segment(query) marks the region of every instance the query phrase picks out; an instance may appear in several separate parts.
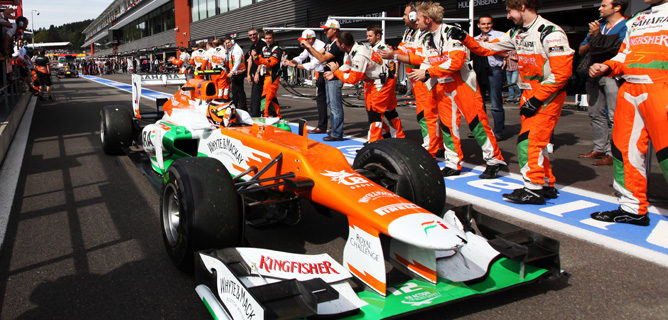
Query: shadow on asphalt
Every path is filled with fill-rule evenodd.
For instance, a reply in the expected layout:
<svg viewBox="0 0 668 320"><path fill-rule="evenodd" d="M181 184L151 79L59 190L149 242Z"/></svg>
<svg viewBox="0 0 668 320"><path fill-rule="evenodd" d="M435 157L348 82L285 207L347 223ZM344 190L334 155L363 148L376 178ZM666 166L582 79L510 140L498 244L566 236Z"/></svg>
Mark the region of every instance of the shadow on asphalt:
<svg viewBox="0 0 668 320"><path fill-rule="evenodd" d="M114 90L112 95L107 94L102 104L96 97L89 97L85 104L70 104L64 101L60 91L54 103L38 103L36 109L5 239L0 257L0 292L2 299L2 318L21 319L143 319L169 318L174 319L207 318L208 314L195 294L192 276L178 271L172 264L164 251L159 219L156 208L158 196L153 190L144 190L148 185L130 177L140 174L135 170L126 170L128 158L107 156L102 151L97 132L100 107L109 104L128 104Z"/></svg>
<svg viewBox="0 0 668 320"><path fill-rule="evenodd" d="M209 317L204 307L191 302L197 298L192 289L193 299L187 303L180 303L176 301L166 302L165 296L171 291L181 291L183 288L177 288L178 281L164 281L166 276L156 271L156 265L148 259L125 264L104 275L88 274L79 274L61 277L54 281L44 282L38 285L30 296L30 300L36 307L20 315L15 319L205 319ZM171 287L156 288L153 284L161 282L167 284L171 283ZM181 274L180 278L189 278L189 275Z"/></svg>

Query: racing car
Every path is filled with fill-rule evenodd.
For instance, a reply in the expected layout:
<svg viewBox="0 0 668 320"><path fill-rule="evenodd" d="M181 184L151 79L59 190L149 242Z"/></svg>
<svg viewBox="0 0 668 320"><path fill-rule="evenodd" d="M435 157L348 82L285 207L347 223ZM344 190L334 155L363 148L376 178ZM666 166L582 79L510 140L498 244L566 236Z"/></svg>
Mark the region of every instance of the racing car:
<svg viewBox="0 0 668 320"><path fill-rule="evenodd" d="M56 76L58 78L78 78L79 76L78 71L74 68L70 68L70 66L66 65L62 67L57 69Z"/></svg>
<svg viewBox="0 0 668 320"><path fill-rule="evenodd" d="M139 153L149 169L148 175L159 181L161 193L160 213L164 246L175 266L186 271L195 270L196 290L212 316L218 319L279 319L327 316L373 319L390 317L512 287L561 276L557 241L486 216L468 207L445 211L445 184L436 162L424 148L406 139L385 139L362 146L351 165L337 148L309 139L305 120L299 120L294 130L285 120L266 118L253 119L230 103L216 99L216 85L202 76L187 80L181 77L133 75L133 106L104 106L100 115L100 136L103 149L107 154ZM341 263L326 254L306 255L244 247L244 228L281 223L291 225L299 222L303 213L302 201L345 215L350 225ZM184 84L171 98L156 100L156 109L148 112L139 108L142 85ZM398 280L387 277L388 267L399 271L405 276Z"/></svg>

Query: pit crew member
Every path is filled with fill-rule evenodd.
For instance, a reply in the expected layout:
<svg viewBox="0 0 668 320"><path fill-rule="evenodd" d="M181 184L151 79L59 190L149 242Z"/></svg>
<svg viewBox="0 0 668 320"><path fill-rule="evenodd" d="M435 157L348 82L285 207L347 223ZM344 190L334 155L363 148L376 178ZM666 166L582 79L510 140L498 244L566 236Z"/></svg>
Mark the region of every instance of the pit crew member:
<svg viewBox="0 0 668 320"><path fill-rule="evenodd" d="M327 109L326 84L323 76L324 66L319 60L309 53L308 49L304 49L304 51L298 56L284 63L286 66L290 66L309 71L315 71L316 75L316 104L318 112L318 122L316 128L308 131L309 133L316 134L326 133L328 120ZM316 35L314 31L309 29L303 31L301 36L298 40L301 47L301 41L305 41L319 53L324 54L326 45L323 41L316 39ZM307 59L309 63L305 63Z"/></svg>
<svg viewBox="0 0 668 320"><path fill-rule="evenodd" d="M595 64L590 67L589 75L593 77L622 75L626 82L620 87L615 110L612 138L612 147L614 174L613 186L620 193L619 202L620 206L617 210L592 213L591 218L598 220L647 226L650 222L647 213L648 202L646 193L647 181L645 163L650 139L652 142L665 180L668 181L668 114L668 53L668 24L668 0L643 0L651 7L638 13L627 22L627 33L618 53L615 57L601 64Z"/></svg>
<svg viewBox="0 0 668 320"><path fill-rule="evenodd" d="M220 39L221 40L214 40L213 44L215 47L211 48L208 52L209 69L212 70L220 71L220 74L211 75L211 79L217 87L217 98L220 99L229 100L230 82L226 68L227 68L227 51L223 45L224 40Z"/></svg>
<svg viewBox="0 0 668 320"><path fill-rule="evenodd" d="M554 129L560 116L566 93L563 89L572 72L573 51L569 46L565 32L558 26L536 14L540 0L506 0L507 19L513 21L516 26L500 37L489 42L479 43L459 28L451 28L450 36L459 40L474 53L487 56L510 50L518 50L520 78L517 85L523 90L520 110L521 118L521 130L518 140L518 159L525 186L503 195L504 199L521 204L543 204L546 198L556 198L558 193L554 186L556 179L552 172L550 165L548 145Z"/></svg>
<svg viewBox="0 0 668 320"><path fill-rule="evenodd" d="M470 69L468 53L461 43L448 37L447 32L452 26L441 23L444 9L438 2L424 2L418 5L417 24L418 28L426 32L420 44L422 51L411 52L407 55L397 55L397 60L413 65L420 65L420 69L414 71L408 75L414 81L424 81L431 97L425 100L437 105L445 150L445 159L446 165L442 171L444 176L460 175L463 156L459 134L459 125L462 114L466 120L469 127L482 151L487 168L479 178L488 179L496 178L498 171L506 164L489 125L483 106L483 102L474 72Z"/></svg>
<svg viewBox="0 0 668 320"><path fill-rule="evenodd" d="M363 87L367 107L367 111L371 110L381 114L381 120L371 124L369 135L375 136L374 141L379 140L378 135L383 136L385 131L392 137L405 138L403 131L396 133L396 127L401 127L401 123L396 110L397 103L396 94L396 87L397 63L392 59L387 59L383 62L388 68L385 76L380 76L386 79L385 81L388 89L392 88L393 94L388 94L388 99L387 103L373 103L374 97L378 92L373 81L365 81ZM379 26L367 27L366 38L373 51L377 53L389 50L389 48L382 39L383 31ZM372 113L368 115L373 116L374 120L378 120L378 117ZM383 114L388 121L382 121ZM371 99L366 99L367 95Z"/></svg>
<svg viewBox="0 0 668 320"><path fill-rule="evenodd" d="M260 107L261 112L264 112L264 116L267 117L274 114L280 118L280 107L277 98L277 92L279 87L281 68L281 62L283 51L274 40L274 35L272 30L265 30L265 39L266 45L261 53L256 52L255 50L251 51L252 60L257 64L260 69L260 76L265 76Z"/></svg>
<svg viewBox="0 0 668 320"><path fill-rule="evenodd" d="M193 51L191 56L190 63L194 68L194 71L202 71L207 69L208 65L208 58L206 52L207 42L200 42L197 46L197 50ZM195 77L198 78L204 78L203 74Z"/></svg>
<svg viewBox="0 0 668 320"><path fill-rule="evenodd" d="M383 138L382 133L382 124L384 115L390 121L395 137L405 138L400 120L392 105L393 100L396 107L395 86L397 82L388 81L390 77L388 63L383 60L380 55L371 48L355 42L352 34L343 31L339 36L339 46L342 51L348 54L347 63L340 67L334 62L327 63L331 71L325 72L325 78L330 80L336 77L345 83L354 84L364 80L370 86L368 91L365 83L365 98L370 126L368 142L373 142Z"/></svg>
<svg viewBox="0 0 668 320"><path fill-rule="evenodd" d="M439 122L437 104L430 100L431 97L425 83L421 81L413 81L409 78L408 83L411 87L415 100L417 121L421 129L421 133L423 138L423 146L435 157L443 157L443 140L438 127ZM406 6L404 10L403 20L406 27L400 43L397 49L393 51L378 51L384 59L394 59L394 54L408 55L410 52L415 53L421 50L420 44L421 39L426 33L418 29L416 24L417 20L417 14L416 7L414 2L410 2ZM415 65L405 64L405 73L409 74L415 69L419 68L419 65Z"/></svg>
<svg viewBox="0 0 668 320"><path fill-rule="evenodd" d="M189 53L187 51L185 47L181 47L179 50L180 52L176 61L175 59L175 63L179 68L179 74L186 74L190 73L190 63L191 57ZM135 71L136 73L136 68Z"/></svg>
<svg viewBox="0 0 668 320"><path fill-rule="evenodd" d="M35 60L35 69L39 86L39 94L41 98L43 92L43 88L45 85L49 101L52 101L51 88L51 78L49 60L45 55L44 57L44 52L42 51Z"/></svg>

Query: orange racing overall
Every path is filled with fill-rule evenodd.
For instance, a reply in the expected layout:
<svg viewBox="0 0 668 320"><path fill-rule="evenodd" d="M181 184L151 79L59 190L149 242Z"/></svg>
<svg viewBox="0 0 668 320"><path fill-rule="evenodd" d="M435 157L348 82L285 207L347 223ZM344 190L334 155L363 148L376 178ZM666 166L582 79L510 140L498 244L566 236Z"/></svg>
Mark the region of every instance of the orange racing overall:
<svg viewBox="0 0 668 320"><path fill-rule="evenodd" d="M384 117L389 123L391 137L401 138L405 138L401 122L396 111L397 100L396 99L396 80L390 69L391 67L390 62L384 61L378 52L367 46L355 43L348 55L348 63L335 71L334 75L345 83L354 84L365 80L365 99L370 127L368 135L368 142L373 142L383 138L383 129Z"/></svg>
<svg viewBox="0 0 668 320"><path fill-rule="evenodd" d="M650 8L637 14L627 22L627 35L617 55L604 63L611 68L611 76L622 75L626 82L620 87L615 111L612 138L614 177L613 187L620 193L619 201L621 209L627 212L640 215L646 214L648 205L647 194L646 158L649 140L651 140L665 180L668 182L668 26L668 2Z"/></svg>
<svg viewBox="0 0 668 320"><path fill-rule="evenodd" d="M262 53L256 57L255 62L262 69L259 74L264 77L263 93L261 101L261 106L260 110L264 112L264 116L268 117L275 112L276 116L280 118L280 107L277 98L277 92L279 87L281 68L280 64L282 57L283 51L275 42L271 47L265 46Z"/></svg>
<svg viewBox="0 0 668 320"><path fill-rule="evenodd" d="M521 129L517 144L519 165L527 189L541 190L547 179L547 186L553 187L556 179L552 172L550 164L548 146L554 129L561 114L561 109L566 97L566 92L562 90L572 73L572 61L574 52L569 46L565 32L558 26L538 15L536 19L529 27L516 27L490 42L479 43L474 38L467 36L463 43L475 54L487 56L510 50L517 50L519 58L519 74L518 87L523 90L521 104L533 97L543 102L542 108L532 117L521 116Z"/></svg>
<svg viewBox="0 0 668 320"><path fill-rule="evenodd" d="M439 149L442 149L443 141L438 128L439 119L438 114L438 105L433 99L427 88L425 83L421 81L412 82L409 78L408 82L412 89L413 94L415 98L417 121L421 129L421 133L423 138L423 145L433 157L438 153ZM422 50L419 44L426 32L422 32L417 29L407 28L397 49L397 53L404 55L414 54L421 55ZM415 69L419 69L419 65L406 64L405 69L406 75Z"/></svg>
<svg viewBox="0 0 668 320"><path fill-rule="evenodd" d="M227 50L220 46L213 49L209 56L209 69L214 70L220 70L222 73L211 75L211 79L216 86L217 90L217 98L222 99L229 100L230 82L226 69Z"/></svg>
<svg viewBox="0 0 668 320"><path fill-rule="evenodd" d="M445 150L445 162L447 167L456 170L461 170L461 163L463 159L459 129L461 115L463 115L476 141L482 150L483 158L487 165L493 165L506 164L491 129L483 106L483 102L474 72L468 63L468 51L460 42L448 37L447 32L450 27L442 23L436 31L427 33L422 39L422 55L409 54L410 64L421 65L419 69L426 69L432 77L424 81L432 96L432 100L438 102L438 109L442 134Z"/></svg>

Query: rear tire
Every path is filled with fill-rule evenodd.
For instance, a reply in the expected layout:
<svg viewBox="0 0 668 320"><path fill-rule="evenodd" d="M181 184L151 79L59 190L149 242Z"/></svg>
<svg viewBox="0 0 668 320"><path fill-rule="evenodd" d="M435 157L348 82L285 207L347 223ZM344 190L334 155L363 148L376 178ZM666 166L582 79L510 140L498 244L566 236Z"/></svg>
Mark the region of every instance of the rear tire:
<svg viewBox="0 0 668 320"><path fill-rule="evenodd" d="M382 139L364 146L358 153L353 163L353 167L368 178L378 184L408 200L435 214L440 215L445 207L445 184L435 159L422 147L406 139Z"/></svg>
<svg viewBox="0 0 668 320"><path fill-rule="evenodd" d="M104 106L100 113L100 137L102 146L105 153L112 155L116 155L123 154L123 149L131 146L133 138L132 110L127 106Z"/></svg>
<svg viewBox="0 0 668 320"><path fill-rule="evenodd" d="M166 182L161 193L161 215L163 239L168 255L179 269L188 272L192 271L195 251L213 248L219 249L241 245L243 238L243 215L234 183L229 172L218 160L211 158L183 158L177 160L171 165L166 174Z"/></svg>

